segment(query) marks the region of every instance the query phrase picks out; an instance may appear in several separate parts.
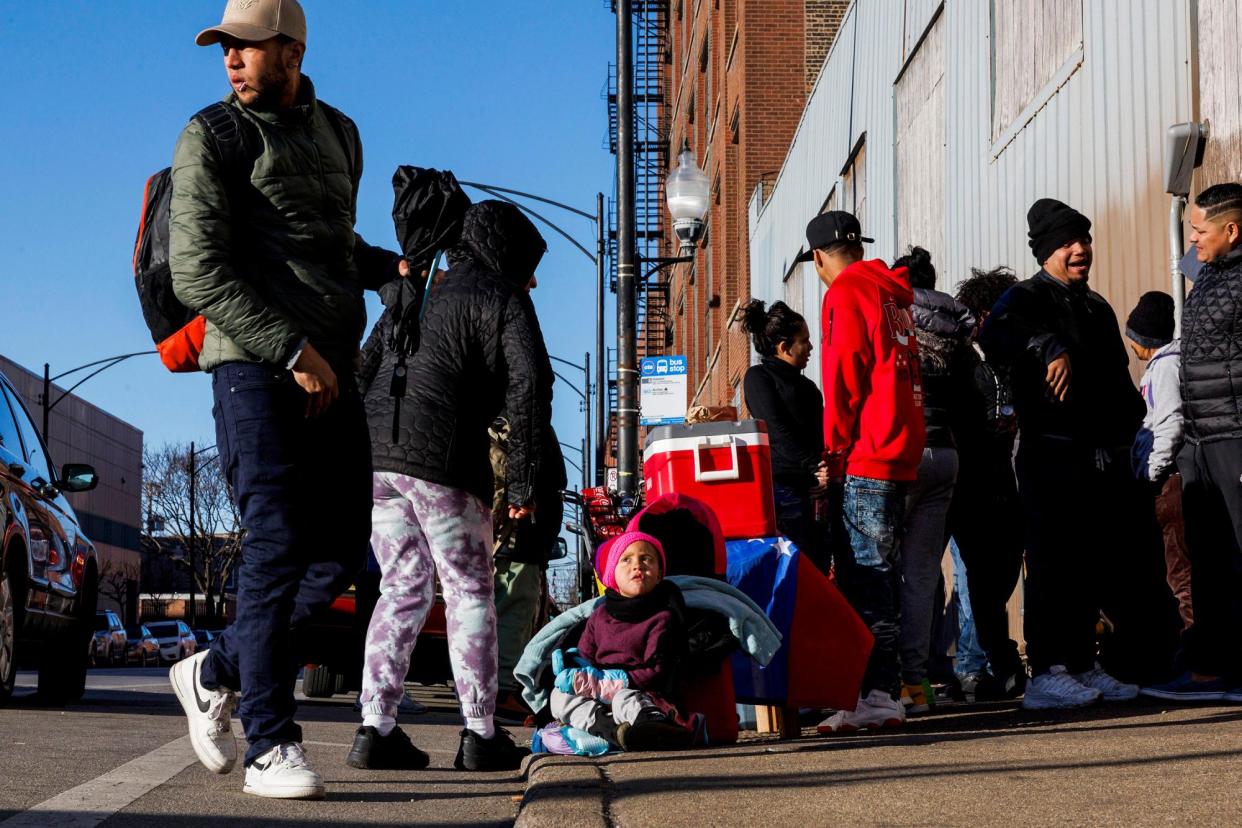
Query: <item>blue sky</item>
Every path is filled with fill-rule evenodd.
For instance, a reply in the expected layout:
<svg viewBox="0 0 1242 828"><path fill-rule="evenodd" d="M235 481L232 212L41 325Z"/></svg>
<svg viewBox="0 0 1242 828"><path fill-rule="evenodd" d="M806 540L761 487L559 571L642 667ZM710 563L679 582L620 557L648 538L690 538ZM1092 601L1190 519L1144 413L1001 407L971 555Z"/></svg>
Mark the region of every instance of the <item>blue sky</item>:
<svg viewBox="0 0 1242 828"><path fill-rule="evenodd" d="M4 117L0 119L0 275L5 307L0 353L38 373L48 361L54 373L110 355L151 348L134 293L131 260L145 178L168 163L178 133L192 113L229 92L218 47L195 47L196 31L219 21L224 0L96 0L73 2L0 0L0 49L9 67ZM613 191L613 161L606 148L606 103L601 96L614 46L614 19L605 0L541 0L535 4L482 0L476 2L304 0L309 30L305 69L322 97L358 122L366 154L357 228L370 242L396 248L391 216L391 173L399 163L452 169L462 178L533 192L594 212L594 193ZM215 442L206 375L169 375L154 357L139 357L103 373L79 389L83 397L142 429L148 442ZM540 269L535 299L550 352L577 362L594 346L594 269L588 259L547 229L550 250ZM563 441L577 445L583 433L577 396L558 380L554 421ZM590 221L549 209L549 215L593 251L594 228ZM370 295L371 322L378 314L379 303Z"/></svg>

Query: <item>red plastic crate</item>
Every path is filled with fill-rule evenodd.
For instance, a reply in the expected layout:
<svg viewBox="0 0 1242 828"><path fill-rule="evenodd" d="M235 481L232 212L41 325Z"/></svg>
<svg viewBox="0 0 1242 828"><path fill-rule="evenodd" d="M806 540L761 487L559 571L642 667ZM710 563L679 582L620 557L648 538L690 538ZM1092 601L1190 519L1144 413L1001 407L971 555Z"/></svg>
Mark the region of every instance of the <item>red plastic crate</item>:
<svg viewBox="0 0 1242 828"><path fill-rule="evenodd" d="M707 502L716 512L726 539L741 539L777 535L771 468L771 456L766 424L756 419L737 422L715 422L692 425L673 425L654 428L648 433L644 455L644 476L648 502L669 492L687 494Z"/></svg>

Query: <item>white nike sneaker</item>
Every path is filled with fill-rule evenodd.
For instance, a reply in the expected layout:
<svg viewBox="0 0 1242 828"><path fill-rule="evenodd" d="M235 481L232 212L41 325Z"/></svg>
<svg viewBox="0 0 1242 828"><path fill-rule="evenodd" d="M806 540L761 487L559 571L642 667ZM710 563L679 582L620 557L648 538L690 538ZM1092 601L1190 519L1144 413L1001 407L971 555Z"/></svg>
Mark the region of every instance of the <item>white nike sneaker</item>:
<svg viewBox="0 0 1242 828"><path fill-rule="evenodd" d="M879 689L874 689L866 697L860 698L854 711L838 711L816 726L819 733L835 733L900 726L906 721L906 710L900 701L893 699L889 693Z"/></svg>
<svg viewBox="0 0 1242 828"><path fill-rule="evenodd" d="M1102 693L1099 689L1083 685L1072 675L1067 672L1064 665L1055 665L1050 668L1049 672L1033 677L1027 685L1023 701L1023 708L1029 710L1060 709L1073 709L1089 706L1101 700Z"/></svg>
<svg viewBox="0 0 1242 828"><path fill-rule="evenodd" d="M325 795L323 777L311 767L301 743L287 742L276 746L256 758L246 769L244 792L270 798L287 799L322 799Z"/></svg>
<svg viewBox="0 0 1242 828"><path fill-rule="evenodd" d="M209 690L203 687L200 679L201 665L211 651L205 650L173 665L169 672L170 683L187 716L192 747L201 763L213 773L225 774L232 770L237 758L236 741L231 729L231 713L236 704L236 694L226 689Z"/></svg>
<svg viewBox="0 0 1242 828"><path fill-rule="evenodd" d="M1093 670L1073 675L1074 679L1086 687L1099 690L1104 701L1129 701L1137 698L1140 689L1138 685L1123 683L1106 673L1097 662Z"/></svg>

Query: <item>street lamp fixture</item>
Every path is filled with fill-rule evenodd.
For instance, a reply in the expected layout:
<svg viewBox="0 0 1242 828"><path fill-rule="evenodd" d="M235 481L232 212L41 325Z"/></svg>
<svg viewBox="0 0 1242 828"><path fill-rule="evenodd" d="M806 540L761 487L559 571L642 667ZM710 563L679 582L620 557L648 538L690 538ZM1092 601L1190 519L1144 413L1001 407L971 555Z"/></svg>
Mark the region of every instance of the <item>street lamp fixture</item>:
<svg viewBox="0 0 1242 828"><path fill-rule="evenodd" d="M678 165L666 178L666 202L674 223L674 231L679 241L683 255L691 253L702 233L705 217L710 207L709 196L710 185L707 175L697 166L696 159L686 139L678 156Z"/></svg>

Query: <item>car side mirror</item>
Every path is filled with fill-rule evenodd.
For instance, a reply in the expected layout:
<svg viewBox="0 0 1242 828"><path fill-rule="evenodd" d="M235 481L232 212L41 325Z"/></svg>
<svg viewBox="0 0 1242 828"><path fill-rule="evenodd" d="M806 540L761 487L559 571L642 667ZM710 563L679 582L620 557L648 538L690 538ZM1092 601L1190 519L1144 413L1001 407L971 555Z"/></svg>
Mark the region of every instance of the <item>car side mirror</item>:
<svg viewBox="0 0 1242 828"><path fill-rule="evenodd" d="M556 549L549 557L549 561L562 560L568 556L568 546L566 540L563 538L558 537L556 540Z"/></svg>
<svg viewBox="0 0 1242 828"><path fill-rule="evenodd" d="M92 466L85 464L78 464L71 463L63 465L61 479L52 485L65 492L85 492L93 489L98 485L99 479L98 475Z"/></svg>

